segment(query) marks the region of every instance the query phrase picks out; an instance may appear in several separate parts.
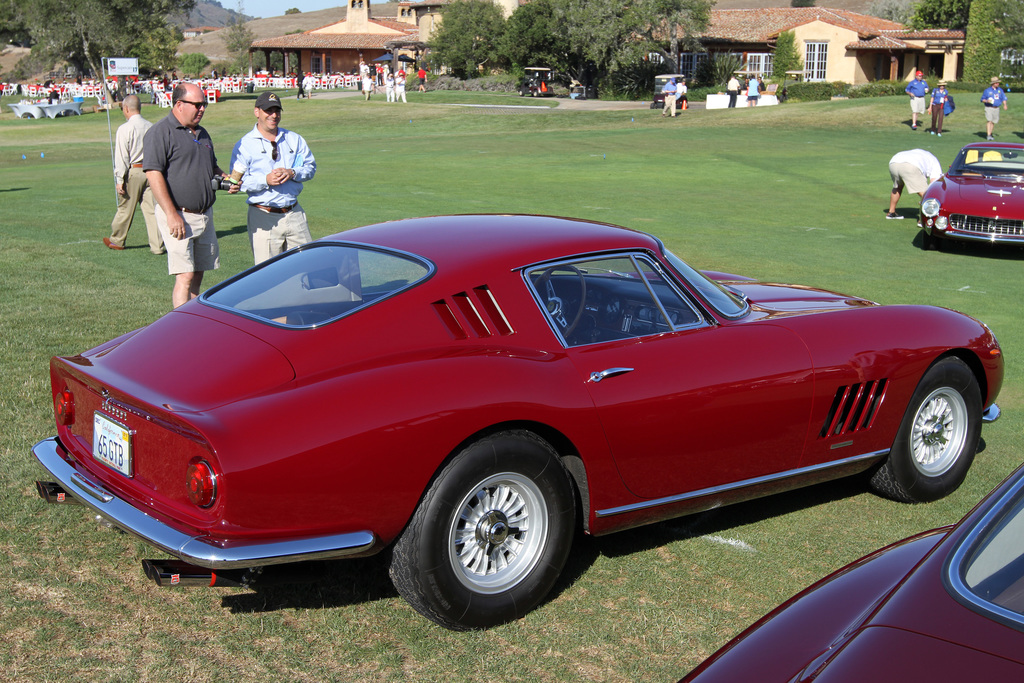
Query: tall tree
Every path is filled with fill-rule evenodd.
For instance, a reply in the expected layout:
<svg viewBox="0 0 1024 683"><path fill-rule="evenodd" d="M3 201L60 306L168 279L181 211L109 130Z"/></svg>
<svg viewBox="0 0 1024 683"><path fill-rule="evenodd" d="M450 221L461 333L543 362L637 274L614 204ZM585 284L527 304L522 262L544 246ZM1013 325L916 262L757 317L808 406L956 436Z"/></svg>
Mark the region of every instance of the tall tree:
<svg viewBox="0 0 1024 683"><path fill-rule="evenodd" d="M939 28L962 30L966 28L968 24L972 0L922 0L917 6L913 16L909 22L911 27L916 29Z"/></svg>
<svg viewBox="0 0 1024 683"><path fill-rule="evenodd" d="M55 59L67 59L88 65L96 75L102 74L101 64L104 57L131 57L131 49L142 36L159 29L167 29L167 15L191 11L196 0L25 0L26 23L35 42L33 49ZM104 89L109 102L111 96L104 82Z"/></svg>
<svg viewBox="0 0 1024 683"><path fill-rule="evenodd" d="M1003 47L1015 49L1018 53L1024 53L1024 2L1020 0L998 0L995 10L996 18L995 23L1001 31L1004 39Z"/></svg>
<svg viewBox="0 0 1024 683"><path fill-rule="evenodd" d="M678 69L681 47L688 50L701 49L696 35L708 27L714 0L637 0L631 4L632 13L627 19L632 25L633 32L641 39L634 47L644 53L653 52L659 54L666 63L671 64L673 70Z"/></svg>
<svg viewBox="0 0 1024 683"><path fill-rule="evenodd" d="M785 80L788 72L802 69L802 60L796 48L796 40L794 31L785 31L780 33L777 39L774 53L772 78Z"/></svg>
<svg viewBox="0 0 1024 683"><path fill-rule="evenodd" d="M551 0L533 0L516 9L506 21L504 34L499 49L510 64L517 67L536 66L546 66L561 72L568 72L570 66L568 60L569 44L566 38L559 29L554 6Z"/></svg>
<svg viewBox="0 0 1024 683"><path fill-rule="evenodd" d="M500 8L495 3L470 0L456 0L442 9L442 21L430 44L436 61L449 67L456 76L465 78L497 66L500 58L499 46L503 32L505 19Z"/></svg>
<svg viewBox="0 0 1024 683"><path fill-rule="evenodd" d="M628 64L636 56L628 51L628 46L632 43L631 26L628 20L628 9L621 0L554 0L555 15L558 21L559 29L567 40L570 52L571 75L584 84L592 83L591 72L600 77L622 64Z"/></svg>
<svg viewBox="0 0 1024 683"><path fill-rule="evenodd" d="M231 20L225 32L225 44L233 69L238 72L244 72L248 67L248 59L249 49L256 36L236 14Z"/></svg>
<svg viewBox="0 0 1024 683"><path fill-rule="evenodd" d="M998 74L1001 61L1001 51L1005 44L1005 37L996 25L998 0L972 0L967 28L964 49L964 80L977 83L986 83L989 78Z"/></svg>

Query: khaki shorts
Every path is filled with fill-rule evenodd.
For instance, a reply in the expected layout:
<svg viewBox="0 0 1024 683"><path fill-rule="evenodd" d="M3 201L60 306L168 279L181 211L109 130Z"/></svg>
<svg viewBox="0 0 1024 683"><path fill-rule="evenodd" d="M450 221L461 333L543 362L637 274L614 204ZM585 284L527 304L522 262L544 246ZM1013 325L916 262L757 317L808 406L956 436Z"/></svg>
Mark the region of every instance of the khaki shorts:
<svg viewBox="0 0 1024 683"><path fill-rule="evenodd" d="M985 111L986 121L995 124L999 123L1000 113L1000 107L995 107L985 106Z"/></svg>
<svg viewBox="0 0 1024 683"><path fill-rule="evenodd" d="M297 202L289 213L268 213L253 205L249 205L247 219L250 242L253 251L255 263L258 264L291 248L310 242L312 238L308 227L306 215Z"/></svg>
<svg viewBox="0 0 1024 683"><path fill-rule="evenodd" d="M926 98L922 97L911 97L911 109L912 113L921 114L925 113L926 109Z"/></svg>
<svg viewBox="0 0 1024 683"><path fill-rule="evenodd" d="M168 260L168 272L173 275L189 272L200 272L217 269L219 265L219 246L212 220L212 208L201 214L179 211L185 223L187 235L181 239L171 236L168 229L166 215L161 206L156 203L155 212L157 224L167 250Z"/></svg>
<svg viewBox="0 0 1024 683"><path fill-rule="evenodd" d="M893 183L893 191L901 191L904 185L909 192L917 193L921 193L925 191L929 184L927 179L924 174L918 167L911 163L892 163L888 165Z"/></svg>

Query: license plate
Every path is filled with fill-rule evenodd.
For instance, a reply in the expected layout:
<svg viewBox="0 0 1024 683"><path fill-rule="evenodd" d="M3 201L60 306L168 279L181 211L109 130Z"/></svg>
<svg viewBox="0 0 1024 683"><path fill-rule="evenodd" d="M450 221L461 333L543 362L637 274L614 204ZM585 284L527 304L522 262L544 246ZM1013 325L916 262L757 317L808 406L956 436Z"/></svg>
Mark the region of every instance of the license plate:
<svg viewBox="0 0 1024 683"><path fill-rule="evenodd" d="M129 477L133 476L132 463L132 446L131 433L129 429L99 412L94 412L93 455L97 460Z"/></svg>

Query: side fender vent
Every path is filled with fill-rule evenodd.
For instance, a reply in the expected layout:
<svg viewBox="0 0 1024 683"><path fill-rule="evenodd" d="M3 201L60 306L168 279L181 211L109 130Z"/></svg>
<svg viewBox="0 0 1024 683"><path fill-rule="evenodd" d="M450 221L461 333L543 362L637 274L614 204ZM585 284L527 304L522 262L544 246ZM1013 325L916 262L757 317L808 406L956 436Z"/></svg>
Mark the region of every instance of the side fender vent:
<svg viewBox="0 0 1024 683"><path fill-rule="evenodd" d="M469 292L464 291L455 294L448 298L433 302L432 306L454 339L485 338L496 335L507 336L515 332L490 289L485 284L474 288Z"/></svg>
<svg viewBox="0 0 1024 683"><path fill-rule="evenodd" d="M838 387L837 391L819 436L823 438L869 429L872 425L884 398L887 379Z"/></svg>

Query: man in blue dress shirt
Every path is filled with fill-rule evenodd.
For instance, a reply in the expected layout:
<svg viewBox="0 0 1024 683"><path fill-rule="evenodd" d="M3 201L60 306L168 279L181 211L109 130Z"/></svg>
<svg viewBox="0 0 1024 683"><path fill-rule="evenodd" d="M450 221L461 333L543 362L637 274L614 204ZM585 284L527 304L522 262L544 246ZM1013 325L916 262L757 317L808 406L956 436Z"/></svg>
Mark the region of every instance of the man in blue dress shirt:
<svg viewBox="0 0 1024 683"><path fill-rule="evenodd" d="M1004 110L1008 109L1007 102L1007 96L1000 86L1000 80L997 76L990 79L990 86L982 93L981 102L985 105L986 126L987 140L994 140L993 133L994 125L999 122L999 107L1002 106Z"/></svg>
<svg viewBox="0 0 1024 683"><path fill-rule="evenodd" d="M926 108L926 103L925 96L929 91L927 82L922 79L923 73L916 70L915 77L908 85L905 90L910 96L912 119L912 130L918 129L918 115L924 115Z"/></svg>
<svg viewBox="0 0 1024 683"><path fill-rule="evenodd" d="M295 132L280 127L282 108L280 99L273 92L262 92L256 100L254 111L256 126L235 144L231 158L231 180L240 184L240 189L248 194L248 229L255 262L260 263L291 248L311 241L306 215L298 202L298 196L306 182L313 178L316 168L315 159L305 140Z"/></svg>

